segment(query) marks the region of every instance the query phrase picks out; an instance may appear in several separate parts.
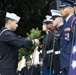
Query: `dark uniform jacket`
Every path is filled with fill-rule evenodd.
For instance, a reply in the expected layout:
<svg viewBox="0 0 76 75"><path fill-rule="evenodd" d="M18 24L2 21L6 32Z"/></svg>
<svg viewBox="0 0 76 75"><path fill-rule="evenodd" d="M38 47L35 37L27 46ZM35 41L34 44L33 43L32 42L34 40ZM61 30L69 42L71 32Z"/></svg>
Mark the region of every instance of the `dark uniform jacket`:
<svg viewBox="0 0 76 75"><path fill-rule="evenodd" d="M59 73L60 71L60 42L59 33L58 32L54 32L53 44L54 50L53 58L52 62L54 70L54 73Z"/></svg>
<svg viewBox="0 0 76 75"><path fill-rule="evenodd" d="M47 56L47 51L48 51L53 48L53 36L50 34L49 36L47 33L43 41L42 52L43 56L43 60L44 66L50 67L48 66L50 66L50 62L51 56L49 53Z"/></svg>
<svg viewBox="0 0 76 75"><path fill-rule="evenodd" d="M54 67L54 70L59 71L60 70L60 53L57 53L57 52L60 52L60 50L59 50L59 42L61 42L59 41L59 38L54 35L56 33L54 31L49 34L46 35L45 39L44 39L44 43L43 43L44 45L43 45L43 51L46 51L46 56L44 57L44 65L46 65L47 67L50 66L50 65ZM53 52L49 52L53 50ZM56 38L54 39L54 37ZM57 53L57 54L56 54ZM52 65L51 64L52 64Z"/></svg>
<svg viewBox="0 0 76 75"><path fill-rule="evenodd" d="M3 30L5 30L7 28L3 27L0 32L1 35L0 35L0 69L2 69L2 68L4 69L4 68L15 68L16 69L17 68L17 63L18 63L18 50L20 47L27 48L31 47L33 44L32 44L32 41L30 41L24 38L20 38L16 36L12 31L9 30L7 30L2 33ZM2 34L1 34L2 33Z"/></svg>
<svg viewBox="0 0 76 75"><path fill-rule="evenodd" d="M66 21L62 27L61 26L60 33L60 46L61 56L60 54L61 59L60 57L61 61L60 59L61 64L61 68L64 68L69 67L70 63L71 49L72 51L71 47L72 49L72 42L73 36L72 38L73 34L73 33L71 29L71 24L72 20L76 17L73 15L68 19L67 23ZM65 31L66 28L69 28L71 30L69 31L70 30ZM74 26L75 24L75 22L74 22L72 26ZM72 27L72 28L73 28L74 27Z"/></svg>
<svg viewBox="0 0 76 75"><path fill-rule="evenodd" d="M32 66L28 69L27 65L26 67L24 67L22 68L20 73L22 74L20 75L37 75L37 70L35 66Z"/></svg>

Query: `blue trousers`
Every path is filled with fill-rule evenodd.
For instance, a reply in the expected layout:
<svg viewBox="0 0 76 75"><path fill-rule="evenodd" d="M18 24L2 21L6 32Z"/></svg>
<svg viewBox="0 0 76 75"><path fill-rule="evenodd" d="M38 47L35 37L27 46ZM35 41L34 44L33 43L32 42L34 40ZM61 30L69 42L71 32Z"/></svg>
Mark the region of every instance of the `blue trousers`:
<svg viewBox="0 0 76 75"><path fill-rule="evenodd" d="M47 68L48 72L48 75L61 75L61 73L55 74L53 72L53 68L49 69L51 68Z"/></svg>
<svg viewBox="0 0 76 75"><path fill-rule="evenodd" d="M62 75L68 75L69 69L69 67L62 69Z"/></svg>
<svg viewBox="0 0 76 75"><path fill-rule="evenodd" d="M52 74L55 75L61 75L61 73L57 74Z"/></svg>

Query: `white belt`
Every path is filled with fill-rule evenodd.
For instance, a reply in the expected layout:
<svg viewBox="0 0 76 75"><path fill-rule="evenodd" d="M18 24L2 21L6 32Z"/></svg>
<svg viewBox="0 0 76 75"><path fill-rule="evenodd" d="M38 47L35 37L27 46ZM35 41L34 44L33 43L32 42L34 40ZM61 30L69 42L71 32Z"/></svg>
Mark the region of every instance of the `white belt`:
<svg viewBox="0 0 76 75"><path fill-rule="evenodd" d="M60 51L55 51L55 55L60 54Z"/></svg>
<svg viewBox="0 0 76 75"><path fill-rule="evenodd" d="M50 50L48 50L47 53L48 54L55 52L54 53L56 54L54 55L60 54L60 51L57 51L53 52L55 51L52 49Z"/></svg>
<svg viewBox="0 0 76 75"><path fill-rule="evenodd" d="M48 49L47 54L53 53L55 51L52 49L50 50L49 51Z"/></svg>

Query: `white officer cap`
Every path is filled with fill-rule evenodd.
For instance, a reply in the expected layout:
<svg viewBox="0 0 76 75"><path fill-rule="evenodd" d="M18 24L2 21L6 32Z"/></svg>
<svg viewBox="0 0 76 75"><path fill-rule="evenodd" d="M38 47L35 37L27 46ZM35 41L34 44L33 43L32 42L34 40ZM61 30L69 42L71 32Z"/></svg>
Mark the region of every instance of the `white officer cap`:
<svg viewBox="0 0 76 75"><path fill-rule="evenodd" d="M6 12L6 17L14 20L19 21L20 19L20 17L13 13Z"/></svg>
<svg viewBox="0 0 76 75"><path fill-rule="evenodd" d="M52 16L61 16L61 14L59 10L50 10L52 14Z"/></svg>
<svg viewBox="0 0 76 75"><path fill-rule="evenodd" d="M47 18L51 19L53 17L49 15L46 15L46 19Z"/></svg>
<svg viewBox="0 0 76 75"><path fill-rule="evenodd" d="M45 23L47 21L52 21L52 18L51 20L52 16L48 15L46 15Z"/></svg>

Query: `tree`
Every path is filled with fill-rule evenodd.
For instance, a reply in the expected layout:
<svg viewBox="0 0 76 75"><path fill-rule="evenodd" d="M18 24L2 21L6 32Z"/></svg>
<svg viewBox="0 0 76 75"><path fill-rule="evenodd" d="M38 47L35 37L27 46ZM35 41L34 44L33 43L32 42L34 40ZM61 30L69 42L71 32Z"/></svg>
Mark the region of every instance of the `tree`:
<svg viewBox="0 0 76 75"><path fill-rule="evenodd" d="M23 33L26 32L28 32L33 28L39 27L37 28L42 29L41 24L42 26L42 22L45 17L46 14L50 14L49 7L49 5L52 0L0 0L0 10L1 8L0 13L1 15L0 14L1 19L0 17L0 20L4 20L4 17L2 17L1 16L5 16L5 12L9 11L7 12L13 12L22 17L21 18L21 19L19 23L19 27L16 32L18 34L22 36L27 36ZM2 25L4 25L4 21L2 21Z"/></svg>

